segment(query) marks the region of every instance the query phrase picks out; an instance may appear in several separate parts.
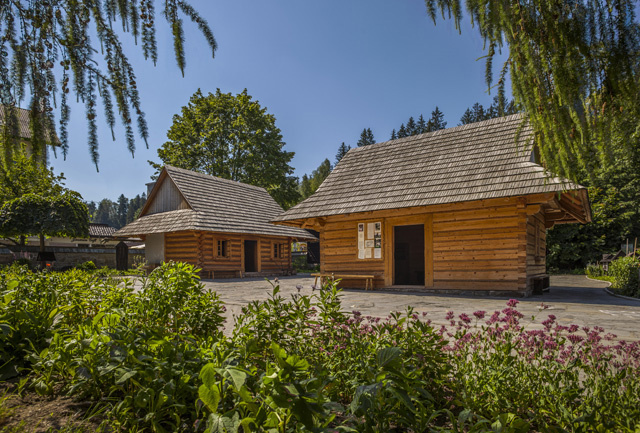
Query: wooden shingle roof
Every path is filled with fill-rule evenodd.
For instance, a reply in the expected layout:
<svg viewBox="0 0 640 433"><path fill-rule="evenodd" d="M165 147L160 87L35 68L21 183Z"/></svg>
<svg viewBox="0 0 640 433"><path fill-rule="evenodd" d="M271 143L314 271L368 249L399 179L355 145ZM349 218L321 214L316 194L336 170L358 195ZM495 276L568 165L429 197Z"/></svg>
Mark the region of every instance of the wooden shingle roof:
<svg viewBox="0 0 640 433"><path fill-rule="evenodd" d="M263 188L170 166L165 166L139 218L116 232L116 236L127 236L190 230L280 236L304 239L315 239L306 230L275 225L269 222L284 211ZM151 205L162 182L173 182L189 207L150 214Z"/></svg>
<svg viewBox="0 0 640 433"><path fill-rule="evenodd" d="M529 126L522 127L522 115L504 117L351 149L312 196L280 215L274 222L280 222L335 215L460 202L581 189L585 188L567 180L549 176L541 166L533 162L531 141L533 132ZM514 139L519 130L518 143Z"/></svg>
<svg viewBox="0 0 640 433"><path fill-rule="evenodd" d="M27 140L32 140L32 133L30 125L30 111L26 109L15 107L15 111L17 119L18 135L19 138ZM0 125L5 125L5 112L4 107L0 104ZM54 137L55 140L53 144L58 145L60 144L59 140L57 136ZM45 135L49 132L45 131Z"/></svg>

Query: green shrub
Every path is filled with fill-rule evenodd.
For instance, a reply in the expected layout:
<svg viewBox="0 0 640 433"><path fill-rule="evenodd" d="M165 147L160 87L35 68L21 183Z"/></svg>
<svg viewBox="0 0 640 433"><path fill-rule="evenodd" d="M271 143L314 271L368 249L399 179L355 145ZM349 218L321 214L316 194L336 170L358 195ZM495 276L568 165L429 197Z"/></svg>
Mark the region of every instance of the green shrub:
<svg viewBox="0 0 640 433"><path fill-rule="evenodd" d="M97 266L95 265L93 261L87 261L77 265L76 268L79 269L87 271L92 271L97 270Z"/></svg>
<svg viewBox="0 0 640 433"><path fill-rule="evenodd" d="M612 262L609 268L609 274L613 279L611 287L617 293L628 296L640 297L639 277L640 261L637 257L622 257Z"/></svg>
<svg viewBox="0 0 640 433"><path fill-rule="evenodd" d="M593 278L600 277L605 275L605 272L603 268L598 265L589 264L586 269L585 271L587 275L588 276Z"/></svg>
<svg viewBox="0 0 640 433"><path fill-rule="evenodd" d="M24 258L21 258L14 260L13 265L22 266L26 266L28 269L33 270L33 265L30 259Z"/></svg>

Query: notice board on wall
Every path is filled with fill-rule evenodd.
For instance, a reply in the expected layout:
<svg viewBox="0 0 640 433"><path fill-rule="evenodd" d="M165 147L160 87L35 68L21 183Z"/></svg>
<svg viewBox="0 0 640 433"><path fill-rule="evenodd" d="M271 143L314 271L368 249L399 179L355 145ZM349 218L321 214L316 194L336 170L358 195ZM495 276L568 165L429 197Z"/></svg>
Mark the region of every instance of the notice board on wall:
<svg viewBox="0 0 640 433"><path fill-rule="evenodd" d="M358 223L357 229L358 253L358 259L362 260L369 259L382 259L382 239L381 222L369 222L367 223Z"/></svg>

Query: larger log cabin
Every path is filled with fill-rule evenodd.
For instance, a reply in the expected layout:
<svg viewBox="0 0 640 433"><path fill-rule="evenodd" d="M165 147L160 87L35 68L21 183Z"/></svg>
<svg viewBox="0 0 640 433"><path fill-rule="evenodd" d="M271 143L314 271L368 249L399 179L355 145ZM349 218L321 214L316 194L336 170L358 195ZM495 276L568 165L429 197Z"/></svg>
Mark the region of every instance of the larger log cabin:
<svg viewBox="0 0 640 433"><path fill-rule="evenodd" d="M263 188L165 165L138 219L116 232L114 236L139 236L145 240L146 261L152 266L157 265L164 261L182 261L201 267L203 276L213 278L287 274L291 272L291 242L295 240L317 239L304 229L273 225L269 221L284 211Z"/></svg>
<svg viewBox="0 0 640 433"><path fill-rule="evenodd" d="M545 255L546 229L556 224L590 222L591 214L587 191L584 187L550 175L535 160L532 129L524 124L520 114L352 149L343 158L317 191L308 199L280 215L273 222L320 231L321 273L338 275L374 275L374 287L415 287L436 291L496 291L525 296L547 281ZM362 283L362 279L343 280L341 285L353 287Z"/></svg>

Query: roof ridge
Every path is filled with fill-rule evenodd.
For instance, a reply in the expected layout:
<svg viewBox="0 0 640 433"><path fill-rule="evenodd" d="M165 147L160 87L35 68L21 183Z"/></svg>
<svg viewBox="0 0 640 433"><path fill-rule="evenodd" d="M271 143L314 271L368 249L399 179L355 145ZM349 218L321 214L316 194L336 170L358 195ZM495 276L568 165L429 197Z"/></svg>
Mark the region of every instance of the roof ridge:
<svg viewBox="0 0 640 433"><path fill-rule="evenodd" d="M238 186L254 189L262 190L266 191L266 189L262 187L238 181L227 179L217 176L207 174L191 170L181 168L169 165L164 166L168 171L172 170L180 172L187 174L205 178L213 180L227 183Z"/></svg>

